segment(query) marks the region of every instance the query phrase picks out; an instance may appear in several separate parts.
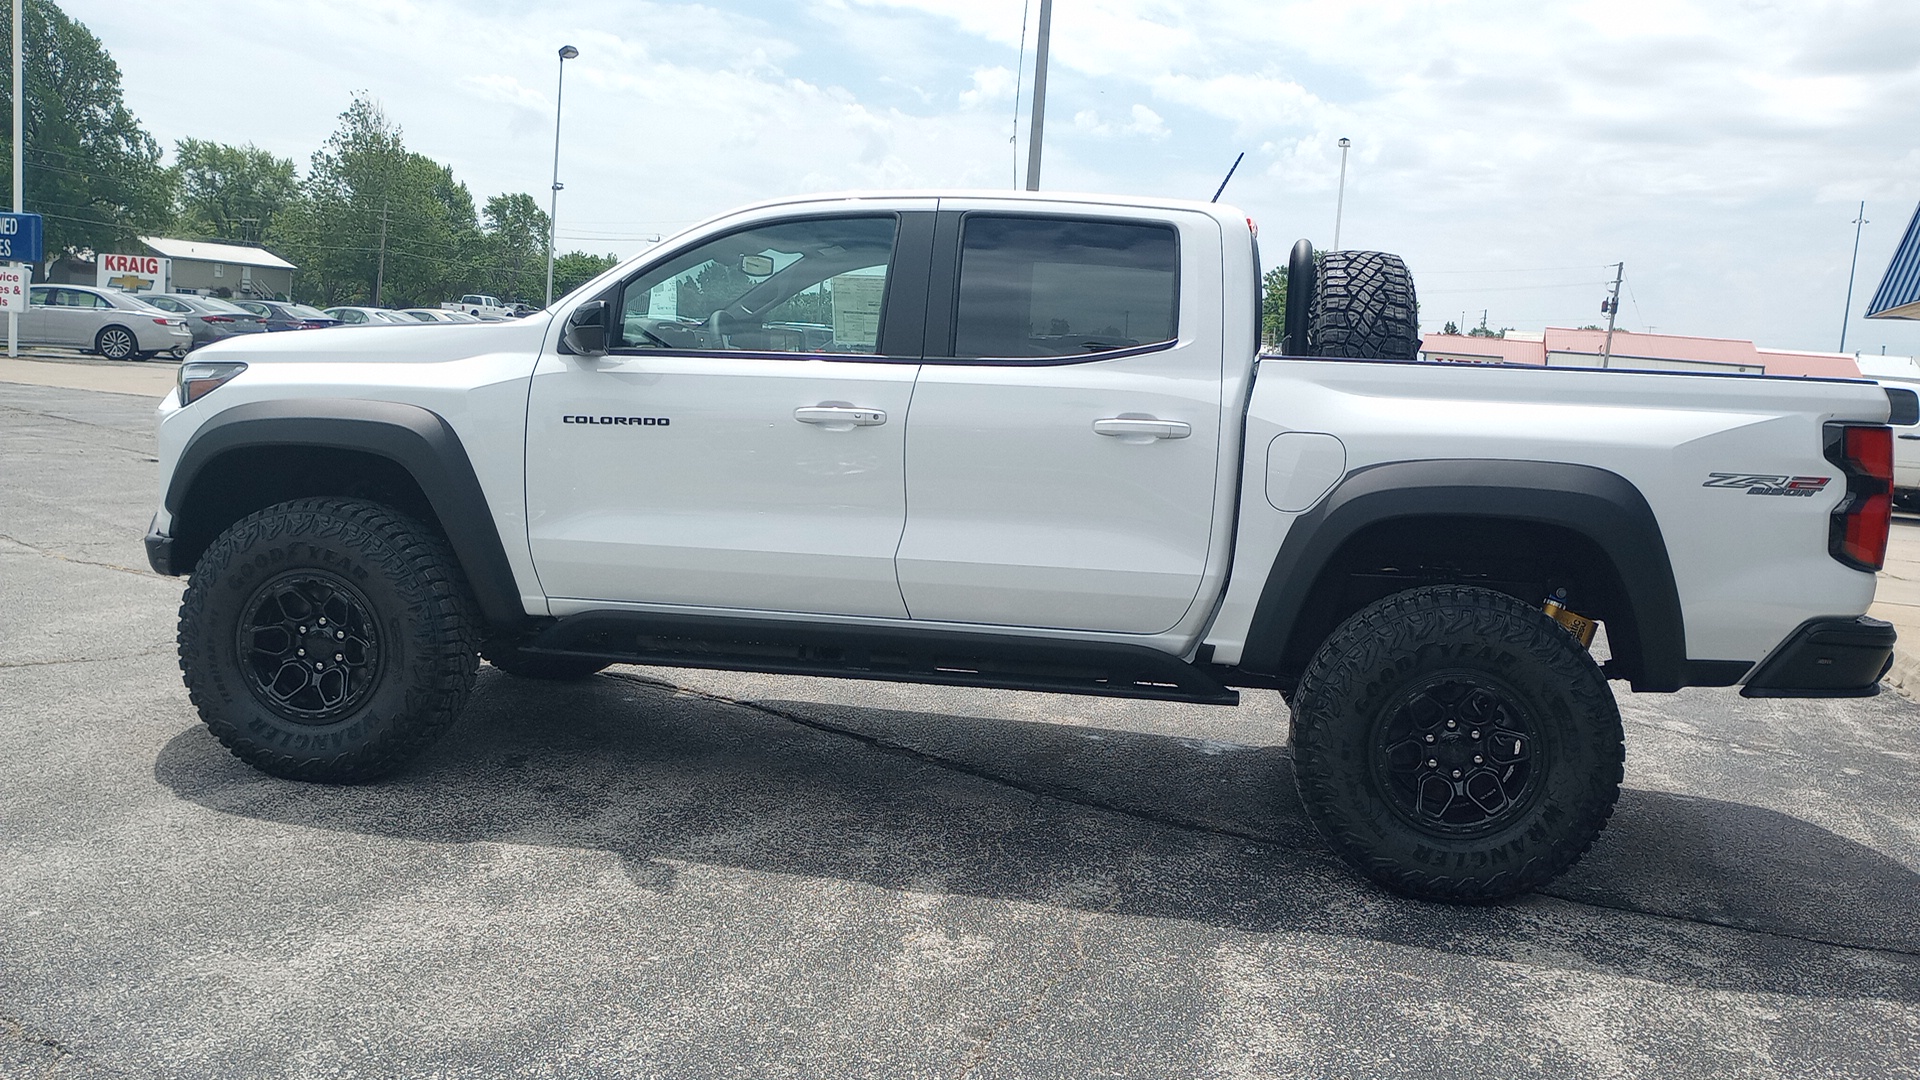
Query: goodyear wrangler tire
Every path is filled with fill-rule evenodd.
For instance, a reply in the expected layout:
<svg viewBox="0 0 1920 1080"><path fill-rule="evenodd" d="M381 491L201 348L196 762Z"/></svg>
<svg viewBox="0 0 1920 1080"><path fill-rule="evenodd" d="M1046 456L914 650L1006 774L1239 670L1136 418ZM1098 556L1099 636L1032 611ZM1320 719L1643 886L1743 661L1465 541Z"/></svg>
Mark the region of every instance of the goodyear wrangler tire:
<svg viewBox="0 0 1920 1080"><path fill-rule="evenodd" d="M178 638L182 671L192 702L213 734L238 758L273 776L327 782L359 782L392 773L441 736L457 719L474 683L477 661L473 608L451 553L435 531L384 506L342 498L310 498L283 503L253 514L226 530L200 558L182 601Z"/></svg>
<svg viewBox="0 0 1920 1080"><path fill-rule="evenodd" d="M1307 354L1316 356L1400 360L1414 360L1420 345L1416 296L1412 276L1400 256L1380 252L1330 251L1321 255L1307 318Z"/></svg>
<svg viewBox="0 0 1920 1080"><path fill-rule="evenodd" d="M511 646L488 644L481 649L481 656L494 667L506 673L517 677L557 681L570 681L586 678L609 666L610 661L529 653Z"/></svg>
<svg viewBox="0 0 1920 1080"><path fill-rule="evenodd" d="M1437 585L1396 594L1367 607L1343 623L1314 656L1291 701L1296 785L1309 817L1338 853L1361 873L1405 896L1449 902L1490 902L1539 887L1569 867L1586 851L1610 817L1622 778L1624 737L1615 701L1594 660L1557 622L1510 596L1479 588Z"/></svg>

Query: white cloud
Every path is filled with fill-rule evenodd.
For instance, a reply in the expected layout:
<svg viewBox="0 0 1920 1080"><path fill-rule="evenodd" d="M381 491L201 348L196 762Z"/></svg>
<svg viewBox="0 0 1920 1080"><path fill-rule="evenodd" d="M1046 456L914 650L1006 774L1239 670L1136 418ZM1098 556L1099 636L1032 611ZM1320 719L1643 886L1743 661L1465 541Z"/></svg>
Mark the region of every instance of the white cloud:
<svg viewBox="0 0 1920 1080"><path fill-rule="evenodd" d="M1834 0L1813 6L1717 0L1398 0L1359 4L1303 0L1084 0L1055 8L1045 185L1207 198L1239 150L1249 155L1224 195L1261 220L1271 249L1301 235L1330 240L1341 136L1350 137L1343 242L1404 252L1417 270L1474 272L1436 276L1430 288L1507 326L1587 321L1598 298L1583 286L1548 288L1514 268L1625 261L1640 314L1665 330L1752 336L1780 347L1832 347L1837 332L1858 199L1870 201L1855 299L1871 289L1920 192L1920 5L1907 0ZM294 6L258 5L246 49L217 46L198 29L227 18L221 0L176 0L159 22L119 0L67 0L63 7L101 37L123 70L128 104L166 146L184 136L255 143L305 164L357 88L373 92L418 150L446 163L478 194L547 190L557 46L570 41L583 55L567 64L560 229L608 237L600 251L767 195L860 185L1012 185L1021 172L1006 142L1022 37L1023 0L815 0L749 15L716 6L593 0L504 8L431 0L341 0L323 21ZM1920 352L1920 328L1858 323L1849 340Z"/></svg>
<svg viewBox="0 0 1920 1080"><path fill-rule="evenodd" d="M997 66L989 68L976 68L972 73L972 88L959 94L959 100L962 105L971 107L1011 100L1016 92L1016 73L1006 67Z"/></svg>

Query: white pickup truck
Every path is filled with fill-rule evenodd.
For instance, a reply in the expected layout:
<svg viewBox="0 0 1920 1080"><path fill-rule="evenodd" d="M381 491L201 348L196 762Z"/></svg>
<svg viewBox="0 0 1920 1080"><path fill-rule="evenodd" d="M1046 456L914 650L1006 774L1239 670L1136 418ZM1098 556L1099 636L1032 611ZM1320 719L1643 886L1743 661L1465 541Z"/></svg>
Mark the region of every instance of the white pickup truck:
<svg viewBox="0 0 1920 1080"><path fill-rule="evenodd" d="M1482 901L1539 886L1579 858L1609 818L1622 776L1623 734L1608 679L1645 691L1740 685L1745 695L1873 695L1891 659L1893 628L1867 616L1889 524L1890 418L1912 421L1916 398L1863 381L1415 363L1414 293L1403 263L1381 253L1292 251L1285 348L1260 354L1260 260L1252 222L1224 205L997 193L838 196L771 202L711 220L598 277L535 317L500 325L259 336L210 346L181 368L180 390L159 408L160 504L146 545L156 571L191 575L180 612L180 657L193 704L237 756L278 777L355 782L394 770L450 728L474 685L478 654L511 675L577 679L619 661L1234 704L1239 686L1287 694L1297 788L1313 821L1356 869L1405 894ZM1605 662L1589 652L1596 623L1604 628Z"/></svg>
<svg viewBox="0 0 1920 1080"><path fill-rule="evenodd" d="M516 313L514 308L503 303L499 298L481 294L466 294L457 302L445 302L440 305L442 310L463 312L469 315L488 320L504 320L514 318Z"/></svg>

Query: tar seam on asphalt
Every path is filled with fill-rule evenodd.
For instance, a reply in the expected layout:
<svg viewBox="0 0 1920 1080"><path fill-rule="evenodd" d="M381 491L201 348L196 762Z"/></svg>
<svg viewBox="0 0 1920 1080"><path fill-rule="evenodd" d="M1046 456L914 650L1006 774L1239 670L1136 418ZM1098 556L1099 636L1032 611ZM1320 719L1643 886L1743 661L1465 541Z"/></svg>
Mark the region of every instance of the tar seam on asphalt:
<svg viewBox="0 0 1920 1080"><path fill-rule="evenodd" d="M10 542L37 554L74 564L98 567L143 577L159 577L150 571L112 563L77 558L30 543L8 534L0 533L0 541Z"/></svg>
<svg viewBox="0 0 1920 1080"><path fill-rule="evenodd" d="M883 740L873 736L762 705L637 675L609 671L602 674L616 679L753 711L822 732L850 738L879 750L1031 794L1115 814L1151 824L1179 828L1269 845L1282 844L1276 838L1150 814L1088 798L1076 798L1057 789L1046 789ZM1897 948L1863 945L1752 927L1706 917L1670 915L1539 890L1539 894L1576 906L1629 913L1658 920L1713 927L1772 938L1864 953L1920 958L1920 953Z"/></svg>

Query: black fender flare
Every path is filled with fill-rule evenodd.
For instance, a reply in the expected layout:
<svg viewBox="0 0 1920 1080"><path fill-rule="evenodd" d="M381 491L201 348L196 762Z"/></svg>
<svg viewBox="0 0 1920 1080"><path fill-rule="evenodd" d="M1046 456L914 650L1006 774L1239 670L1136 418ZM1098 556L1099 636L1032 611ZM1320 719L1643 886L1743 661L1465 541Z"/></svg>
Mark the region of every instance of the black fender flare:
<svg viewBox="0 0 1920 1080"><path fill-rule="evenodd" d="M1635 689L1672 690L1684 685L1729 685L1751 665L1687 661L1683 618L1674 577L1659 522L1639 490L1621 475L1595 467L1568 463L1494 459L1440 459L1383 463L1354 470L1291 527L1277 553L1249 627L1241 668L1260 674L1275 675L1282 658L1301 644L1293 641L1311 590L1346 542L1365 528L1398 519L1440 516L1515 520L1564 528L1588 538L1609 561L1633 616L1637 641L1616 641L1616 649L1638 655Z"/></svg>
<svg viewBox="0 0 1920 1080"><path fill-rule="evenodd" d="M447 420L426 408L400 403L354 399L317 398L264 401L234 406L213 417L192 436L176 464L163 502L170 515L180 516L198 475L212 462L231 452L271 446L310 446L362 452L387 459L407 472L425 495L465 573L474 596L488 624L496 629L517 626L528 619L494 519L465 447Z"/></svg>

